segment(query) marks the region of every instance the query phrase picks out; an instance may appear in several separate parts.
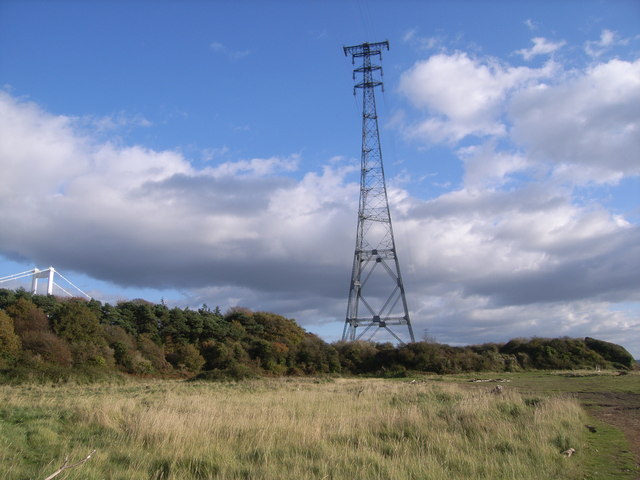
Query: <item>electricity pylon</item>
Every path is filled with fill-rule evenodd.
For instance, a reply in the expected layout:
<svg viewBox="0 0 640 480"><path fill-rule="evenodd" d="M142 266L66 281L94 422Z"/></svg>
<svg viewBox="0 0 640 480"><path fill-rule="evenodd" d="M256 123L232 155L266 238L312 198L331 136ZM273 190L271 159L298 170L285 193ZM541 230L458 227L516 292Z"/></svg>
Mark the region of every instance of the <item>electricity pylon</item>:
<svg viewBox="0 0 640 480"><path fill-rule="evenodd" d="M389 49L389 42L367 43L343 48L346 56L351 55L353 65L358 58L363 63L353 70L354 82L357 75L362 74L361 81L354 86L354 96L358 88L362 90L362 141L360 195L355 249L346 317L342 341L358 341L373 328L369 341L380 329L384 329L400 342L406 343L391 327L406 326L411 343L415 341L410 319L394 240L385 181L376 110L375 87L383 87L383 82L375 77L378 72L382 76L382 66L372 64L371 57L382 59L382 49ZM358 327L363 327L362 332L357 332Z"/></svg>

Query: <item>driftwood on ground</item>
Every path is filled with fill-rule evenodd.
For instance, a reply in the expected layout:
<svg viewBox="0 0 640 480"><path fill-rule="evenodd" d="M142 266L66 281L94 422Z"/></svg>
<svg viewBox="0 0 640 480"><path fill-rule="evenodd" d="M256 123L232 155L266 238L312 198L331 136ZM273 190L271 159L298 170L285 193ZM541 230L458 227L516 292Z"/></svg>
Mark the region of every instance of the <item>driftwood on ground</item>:
<svg viewBox="0 0 640 480"><path fill-rule="evenodd" d="M76 467L83 464L89 460L96 451L95 449L82 460L73 464L69 464L69 458L70 457L66 456L63 463L59 469L55 472L44 479L45 480L51 480L65 470Z"/></svg>

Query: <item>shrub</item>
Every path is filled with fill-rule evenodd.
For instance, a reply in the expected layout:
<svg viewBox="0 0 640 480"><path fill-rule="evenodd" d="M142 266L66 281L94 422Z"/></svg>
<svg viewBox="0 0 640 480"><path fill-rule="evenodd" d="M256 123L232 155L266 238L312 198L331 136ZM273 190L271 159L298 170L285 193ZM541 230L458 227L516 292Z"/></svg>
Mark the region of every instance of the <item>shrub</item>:
<svg viewBox="0 0 640 480"><path fill-rule="evenodd" d="M353 342L341 342L334 344L334 348L337 350L342 368L353 374L372 373L375 369L375 360L377 352L376 346L369 342L359 341Z"/></svg>
<svg viewBox="0 0 640 480"><path fill-rule="evenodd" d="M259 377L258 373L250 367L246 365L236 363L224 369L217 369L204 371L193 377L193 380L217 381L238 380L244 380Z"/></svg>
<svg viewBox="0 0 640 480"><path fill-rule="evenodd" d="M59 336L72 343L99 344L104 343L103 333L96 315L83 301L77 301L73 300L64 303L52 317L52 324L54 332Z"/></svg>
<svg viewBox="0 0 640 480"><path fill-rule="evenodd" d="M49 327L48 320L44 312L40 309L31 301L20 297L16 302L6 308L6 312L13 320L15 331L20 336L27 331L49 331Z"/></svg>
<svg viewBox="0 0 640 480"><path fill-rule="evenodd" d="M167 360L176 368L194 373L198 373L205 363L205 360L195 346L191 344L186 344L177 346L174 351L167 355Z"/></svg>
<svg viewBox="0 0 640 480"><path fill-rule="evenodd" d="M632 369L635 362L631 354L625 349L622 346L604 341L588 337L586 337L584 341L586 346L590 349L596 352L606 360L612 362L617 368Z"/></svg>
<svg viewBox="0 0 640 480"><path fill-rule="evenodd" d="M335 348L325 342L316 335L312 334L306 334L305 338L296 346L295 357L294 355L296 370L291 371L294 372L300 370L307 374L332 373L341 371L341 366L339 356Z"/></svg>
<svg viewBox="0 0 640 480"><path fill-rule="evenodd" d="M67 342L50 332L40 331L29 331L24 333L22 338L23 348L45 361L62 366L71 366L72 362L72 355L71 350Z"/></svg>
<svg viewBox="0 0 640 480"><path fill-rule="evenodd" d="M233 361L233 352L226 344L212 340L204 341L201 347L201 353L206 362L204 366L206 370L223 369L228 367Z"/></svg>
<svg viewBox="0 0 640 480"><path fill-rule="evenodd" d="M171 365L166 361L165 356L164 348L153 341L150 333L146 333L139 336L137 343L138 343L138 348L143 357L150 361L155 371L160 372L165 372L171 369Z"/></svg>
<svg viewBox="0 0 640 480"><path fill-rule="evenodd" d="M21 342L19 337L15 334L13 320L4 311L0 310L0 368L3 368L7 366L15 360L21 349Z"/></svg>

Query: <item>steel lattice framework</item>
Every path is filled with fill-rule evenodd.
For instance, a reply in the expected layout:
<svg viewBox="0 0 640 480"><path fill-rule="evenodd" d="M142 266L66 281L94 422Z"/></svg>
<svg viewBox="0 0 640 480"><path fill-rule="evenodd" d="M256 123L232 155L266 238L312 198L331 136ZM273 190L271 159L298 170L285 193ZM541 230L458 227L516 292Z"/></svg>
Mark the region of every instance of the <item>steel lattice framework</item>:
<svg viewBox="0 0 640 480"><path fill-rule="evenodd" d="M353 70L354 82L361 74L361 81L354 86L354 96L359 88L362 92L362 143L360 193L356 240L347 311L342 340L347 341L359 340L368 332L374 329L368 341L381 329L386 329L398 342L405 343L390 326L406 326L411 342L415 341L408 310L395 244L385 181L376 110L375 88L379 86L383 89L383 82L376 77L382 76L382 66L372 64L372 57L382 59L382 51L389 48L389 43L385 41L344 47L345 56L351 55L353 64L358 59L362 64ZM357 332L358 327L363 327L362 331Z"/></svg>

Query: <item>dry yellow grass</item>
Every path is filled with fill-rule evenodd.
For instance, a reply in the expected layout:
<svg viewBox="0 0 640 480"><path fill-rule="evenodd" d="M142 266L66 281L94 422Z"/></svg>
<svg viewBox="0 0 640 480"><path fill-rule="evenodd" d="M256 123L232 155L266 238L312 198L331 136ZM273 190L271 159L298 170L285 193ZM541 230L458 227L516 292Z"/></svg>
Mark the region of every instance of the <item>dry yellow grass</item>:
<svg viewBox="0 0 640 480"><path fill-rule="evenodd" d="M277 379L231 384L190 383L162 381L114 386L0 387L0 400L6 423L12 411L41 412L41 421L23 422L24 433L12 423L13 438L1 443L0 463L12 466L0 475L2 479L43 478L55 468L65 453L80 458L96 447L95 457L75 471L65 471L66 479L302 479L508 479L575 478L578 474L575 460L584 441L583 412L572 399L526 399L507 389L501 396L478 390L468 391L450 384L401 382L372 379L343 379L331 381ZM31 446L29 435L39 438L44 455L24 461L24 454ZM569 462L559 453L570 446L579 451Z"/></svg>

